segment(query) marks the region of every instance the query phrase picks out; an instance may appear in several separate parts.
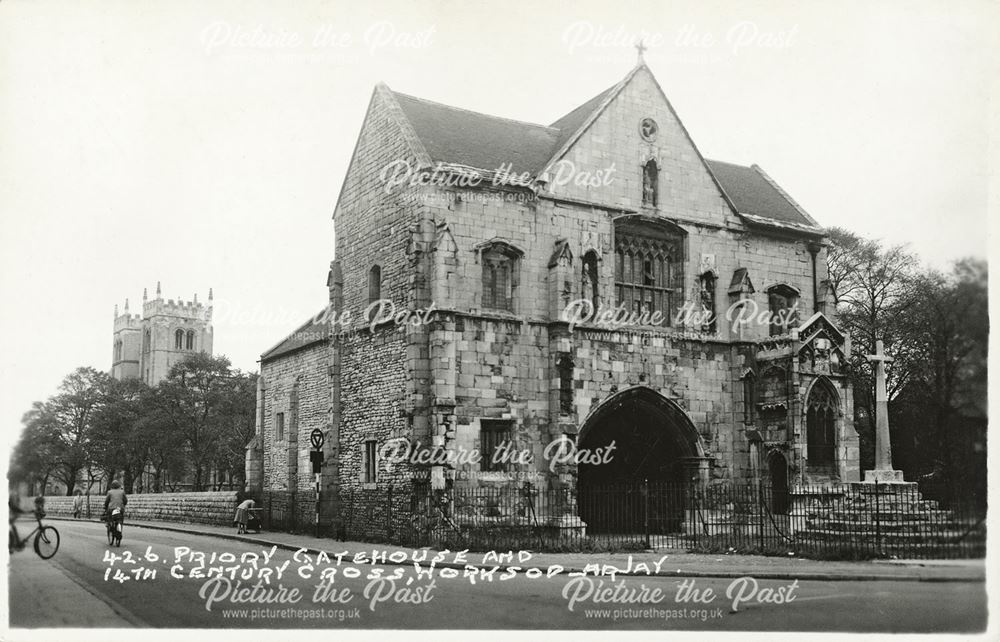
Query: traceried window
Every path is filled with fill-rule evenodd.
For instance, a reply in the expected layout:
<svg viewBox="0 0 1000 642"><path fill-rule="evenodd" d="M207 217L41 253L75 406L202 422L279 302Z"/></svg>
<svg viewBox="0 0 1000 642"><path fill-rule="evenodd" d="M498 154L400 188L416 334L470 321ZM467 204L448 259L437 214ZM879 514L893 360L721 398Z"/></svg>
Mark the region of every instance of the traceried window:
<svg viewBox="0 0 1000 642"><path fill-rule="evenodd" d="M481 254L482 272L482 306L487 309L514 312L519 277L518 273L519 255L517 251L503 243L496 243L483 249Z"/></svg>
<svg viewBox="0 0 1000 642"><path fill-rule="evenodd" d="M184 334L184 330L178 329L175 333L175 349L179 350L183 348Z"/></svg>
<svg viewBox="0 0 1000 642"><path fill-rule="evenodd" d="M659 171L655 159L651 159L643 166L642 173L642 204L645 206L654 206L658 205L658 175Z"/></svg>
<svg viewBox="0 0 1000 642"><path fill-rule="evenodd" d="M194 340L195 334L193 330L188 330L186 334L186 350L194 350Z"/></svg>
<svg viewBox="0 0 1000 642"><path fill-rule="evenodd" d="M835 461L835 423L838 412L838 398L836 393L828 382L824 380L820 380L815 384L810 392L807 403L806 430L808 466L813 467L831 467Z"/></svg>
<svg viewBox="0 0 1000 642"><path fill-rule="evenodd" d="M363 473L364 483L373 484L377 482L377 440L366 440L364 443L364 450Z"/></svg>
<svg viewBox="0 0 1000 642"><path fill-rule="evenodd" d="M490 420L482 419L480 426L480 441L481 471L501 471L506 469L506 462L502 461L502 457L498 457L499 461L494 461L494 456L501 445L509 443L512 437L511 422L506 420Z"/></svg>
<svg viewBox="0 0 1000 642"><path fill-rule="evenodd" d="M780 284L767 289L770 317L770 336L776 336L786 334L798 325L798 307L799 293L796 289L784 284Z"/></svg>
<svg viewBox="0 0 1000 642"><path fill-rule="evenodd" d="M672 326L683 297L683 252L684 232L672 226L641 222L620 222L615 225L615 285L616 305L624 305L626 312L637 315L651 315L655 312L660 312L659 325Z"/></svg>

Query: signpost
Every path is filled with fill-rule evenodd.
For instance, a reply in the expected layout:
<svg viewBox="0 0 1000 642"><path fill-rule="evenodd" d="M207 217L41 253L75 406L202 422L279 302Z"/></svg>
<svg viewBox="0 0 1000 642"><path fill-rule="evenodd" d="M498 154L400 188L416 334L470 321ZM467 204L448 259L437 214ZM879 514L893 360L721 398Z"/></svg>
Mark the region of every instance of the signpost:
<svg viewBox="0 0 1000 642"><path fill-rule="evenodd" d="M320 499L321 477L322 464L324 460L324 455L322 448L325 441L325 436L322 430L318 428L314 428L310 434L310 442L314 449L310 453L310 457L315 483L315 522L316 536L319 537L320 533Z"/></svg>

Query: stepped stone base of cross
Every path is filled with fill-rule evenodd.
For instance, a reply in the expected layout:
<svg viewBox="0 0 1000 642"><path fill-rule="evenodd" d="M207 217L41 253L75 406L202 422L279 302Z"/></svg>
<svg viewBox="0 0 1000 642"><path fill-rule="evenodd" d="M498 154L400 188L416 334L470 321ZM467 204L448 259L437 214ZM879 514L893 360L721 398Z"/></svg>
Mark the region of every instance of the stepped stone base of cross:
<svg viewBox="0 0 1000 642"><path fill-rule="evenodd" d="M868 470L864 472L864 479L863 483L904 483L903 471L898 470Z"/></svg>

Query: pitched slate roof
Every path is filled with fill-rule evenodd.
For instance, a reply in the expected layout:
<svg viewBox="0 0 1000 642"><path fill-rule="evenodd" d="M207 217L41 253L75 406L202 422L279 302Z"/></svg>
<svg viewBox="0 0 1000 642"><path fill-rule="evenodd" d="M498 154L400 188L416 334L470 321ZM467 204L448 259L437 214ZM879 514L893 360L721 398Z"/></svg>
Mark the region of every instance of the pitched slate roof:
<svg viewBox="0 0 1000 642"><path fill-rule="evenodd" d="M818 227L815 222L810 218L756 165L748 167L725 162L706 159L707 164L721 186L740 214L747 214L801 226Z"/></svg>
<svg viewBox="0 0 1000 642"><path fill-rule="evenodd" d="M641 67L636 67L621 81L571 111L548 126L507 119L462 109L388 90L396 101L409 124L433 161L492 172L509 163L514 173L537 177L555 157L628 83ZM756 165L749 167L706 159L705 165L737 212L749 223L819 234L823 234L823 229Z"/></svg>
<svg viewBox="0 0 1000 642"><path fill-rule="evenodd" d="M321 312L315 315L284 339L261 356L261 363L298 350L319 342L326 342L330 335L329 320L326 314L326 307Z"/></svg>
<svg viewBox="0 0 1000 642"><path fill-rule="evenodd" d="M499 169L502 165L511 164L513 173L527 172L534 176L543 169L550 156L559 132L553 128L488 115L453 107L394 92L397 102L433 161L461 165L491 171Z"/></svg>

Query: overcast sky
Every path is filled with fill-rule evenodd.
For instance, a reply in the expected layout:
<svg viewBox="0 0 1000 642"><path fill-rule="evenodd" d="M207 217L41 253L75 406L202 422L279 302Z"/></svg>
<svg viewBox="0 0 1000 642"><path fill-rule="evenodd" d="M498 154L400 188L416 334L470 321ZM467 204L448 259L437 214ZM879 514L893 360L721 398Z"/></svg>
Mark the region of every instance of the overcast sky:
<svg viewBox="0 0 1000 642"><path fill-rule="evenodd" d="M111 368L113 307L129 298L138 313L143 289L162 281L164 298L205 299L211 286L216 300L215 349L244 370L255 370L257 357L326 303L325 277L334 246L333 208L372 88L380 79L397 91L500 116L548 124L623 77L635 63L634 39L646 36L648 63L705 157L761 166L824 226L841 226L890 243L907 243L926 261L941 268L966 255L986 256L989 135L996 11L978 2L670 2L426 3L0 2L0 192L4 358L0 419L13 439L30 404L53 394L62 378L78 366Z"/></svg>

